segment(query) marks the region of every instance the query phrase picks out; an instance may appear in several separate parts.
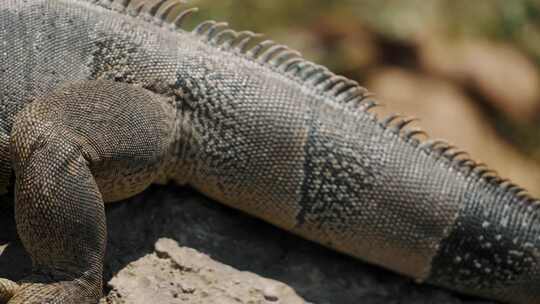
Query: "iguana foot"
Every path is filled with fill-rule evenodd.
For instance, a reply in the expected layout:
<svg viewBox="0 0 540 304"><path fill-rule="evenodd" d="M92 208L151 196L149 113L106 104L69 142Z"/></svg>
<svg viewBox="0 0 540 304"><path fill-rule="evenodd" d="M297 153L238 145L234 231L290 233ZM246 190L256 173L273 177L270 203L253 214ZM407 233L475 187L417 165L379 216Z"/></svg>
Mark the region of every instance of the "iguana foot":
<svg viewBox="0 0 540 304"><path fill-rule="evenodd" d="M67 304L90 303L97 303L101 293L101 282L92 282L83 278L71 279L64 277L54 277L47 275L33 275L23 280L20 285L8 280L0 279L2 297L3 303L12 304Z"/></svg>
<svg viewBox="0 0 540 304"><path fill-rule="evenodd" d="M106 240L106 226L104 206L104 196L109 202L128 197L142 191L158 177L163 175L162 169L173 146L175 135L175 113L169 100L153 93L130 85L103 81L90 81L66 85L50 95L31 103L18 114L12 129L10 147L15 175L15 214L17 230L23 244L32 259L33 275L22 281L19 290L6 283L6 297L11 297L9 304L35 303L80 304L94 304L98 302L102 292L102 271Z"/></svg>
<svg viewBox="0 0 540 304"><path fill-rule="evenodd" d="M7 303L16 293L19 289L20 288L19 284L7 279L0 279L0 303Z"/></svg>

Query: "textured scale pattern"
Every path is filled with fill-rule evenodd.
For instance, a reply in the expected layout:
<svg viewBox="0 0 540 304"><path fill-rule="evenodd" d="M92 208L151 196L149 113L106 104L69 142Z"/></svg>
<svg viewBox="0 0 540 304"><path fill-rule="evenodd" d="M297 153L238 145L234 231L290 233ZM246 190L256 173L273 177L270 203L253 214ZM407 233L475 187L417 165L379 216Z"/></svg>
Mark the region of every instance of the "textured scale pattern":
<svg viewBox="0 0 540 304"><path fill-rule="evenodd" d="M0 100L0 193L15 186L17 230L33 261L33 275L18 283L0 278L0 299L15 303L96 303L101 293L103 258L106 235L103 205L140 193L153 182L174 182L192 187L221 202L344 253L424 281L467 293L519 304L532 304L540 302L540 229L538 201L528 196L525 191L468 157L466 153L440 140L420 140L423 131L406 127L413 119L392 115L380 119L369 110L378 105L364 87L302 58L298 52L248 31L236 32L223 23L207 20L188 32L181 24L197 9L178 10L181 0L4 0L0 9L0 42Z"/></svg>
<svg viewBox="0 0 540 304"><path fill-rule="evenodd" d="M307 177L304 181L302 198L299 203L303 208L298 217L298 228L306 238L322 238L329 246L378 264L386 265L393 269L422 280L428 275L430 262L441 240L445 237L458 209L463 186L463 178L455 177L455 183L444 183L451 173L424 153L415 153L414 148L407 145L396 145L394 140L398 135L374 123L370 116L360 120L353 115L345 113L331 114L321 109L311 125L309 141L305 148L308 156L304 171ZM416 165L405 172L400 164L410 161ZM431 185L439 187L440 191L433 194ZM407 191L403 193L402 188L407 186ZM430 174L417 174L423 171Z"/></svg>

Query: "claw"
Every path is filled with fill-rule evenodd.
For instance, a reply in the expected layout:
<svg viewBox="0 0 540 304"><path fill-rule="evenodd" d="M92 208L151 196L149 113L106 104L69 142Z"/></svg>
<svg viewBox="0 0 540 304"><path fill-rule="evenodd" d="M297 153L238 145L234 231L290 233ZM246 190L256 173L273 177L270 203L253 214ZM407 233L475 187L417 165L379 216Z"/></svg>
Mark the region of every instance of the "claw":
<svg viewBox="0 0 540 304"><path fill-rule="evenodd" d="M15 294L20 287L18 284L10 280L6 279L0 279L0 303L7 303Z"/></svg>

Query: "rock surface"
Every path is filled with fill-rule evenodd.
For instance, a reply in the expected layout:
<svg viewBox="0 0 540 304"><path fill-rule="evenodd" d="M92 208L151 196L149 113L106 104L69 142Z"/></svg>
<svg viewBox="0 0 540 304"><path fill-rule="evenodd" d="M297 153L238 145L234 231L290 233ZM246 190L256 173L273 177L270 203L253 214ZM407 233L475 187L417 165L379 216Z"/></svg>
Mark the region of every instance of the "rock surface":
<svg viewBox="0 0 540 304"><path fill-rule="evenodd" d="M235 303L286 304L305 304L306 302L295 293L293 289L283 283L261 277L251 272L243 272L213 260L208 256L190 248L180 247L172 239L159 239L155 246L155 252L144 257L130 264L119 272L108 284L114 289L107 297L107 303L121 304L126 303L136 304L157 303L216 303L231 304Z"/></svg>
<svg viewBox="0 0 540 304"><path fill-rule="evenodd" d="M283 300L290 296L291 302L276 302L292 304L301 297L308 302L319 304L426 304L430 303L447 304L486 304L491 302L467 299L431 286L416 284L409 279L328 250L310 242L303 240L255 219L215 203L191 190L170 186L153 186L143 194L122 203L107 206L107 218L109 238L105 267L106 294L105 303L143 303L141 299L152 299L145 302L159 304L171 303L171 291L186 290L188 295L179 293L179 299L186 295L186 300L178 303L229 303L211 300L188 292L194 287L201 290L215 290L227 286L232 289L223 291L227 295L236 294L240 296L238 303L247 303L250 298L256 299L267 290L260 286L275 286L274 292ZM19 245L15 242L5 248L0 257L0 276L17 279L27 274L30 268L28 259ZM186 271L186 266L195 270L202 261L209 264L214 271L205 272L206 279L194 272ZM161 238L175 239L181 246L193 248L211 257L213 261L193 250L177 247L169 242L157 242ZM14 224L8 211L0 219L4 225ZM16 238L7 230L2 230L2 239ZM298 295L298 299L291 290L276 281L289 285ZM255 293L243 298L250 289ZM241 280L241 284L235 285L233 280ZM271 304L267 298L265 302L249 302ZM268 281L258 276L269 278L275 281ZM238 269L243 272L238 272L229 267Z"/></svg>

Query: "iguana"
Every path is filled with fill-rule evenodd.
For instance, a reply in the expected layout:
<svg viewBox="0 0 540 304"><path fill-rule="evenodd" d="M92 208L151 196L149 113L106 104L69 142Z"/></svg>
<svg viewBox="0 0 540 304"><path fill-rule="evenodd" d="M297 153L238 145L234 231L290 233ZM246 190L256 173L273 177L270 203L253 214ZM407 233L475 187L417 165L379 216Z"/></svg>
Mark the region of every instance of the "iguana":
<svg viewBox="0 0 540 304"><path fill-rule="evenodd" d="M379 119L370 109L378 104L361 85L302 58L295 50L268 40L260 41L253 32L235 32L222 22L206 21L188 32L181 24L194 9L180 10L181 0L138 1L132 0L3 0L0 11L0 186L4 192L14 186L16 224L21 240L32 259L33 273L19 283L0 279L0 298L11 303L96 303L102 293L102 273L106 234L104 204L136 195L153 183L173 182L193 187L212 198L333 249L425 282L474 295L520 304L540 303L540 203L519 187L499 177L452 146L441 141L421 139L421 131L405 127L411 121L395 115Z"/></svg>

